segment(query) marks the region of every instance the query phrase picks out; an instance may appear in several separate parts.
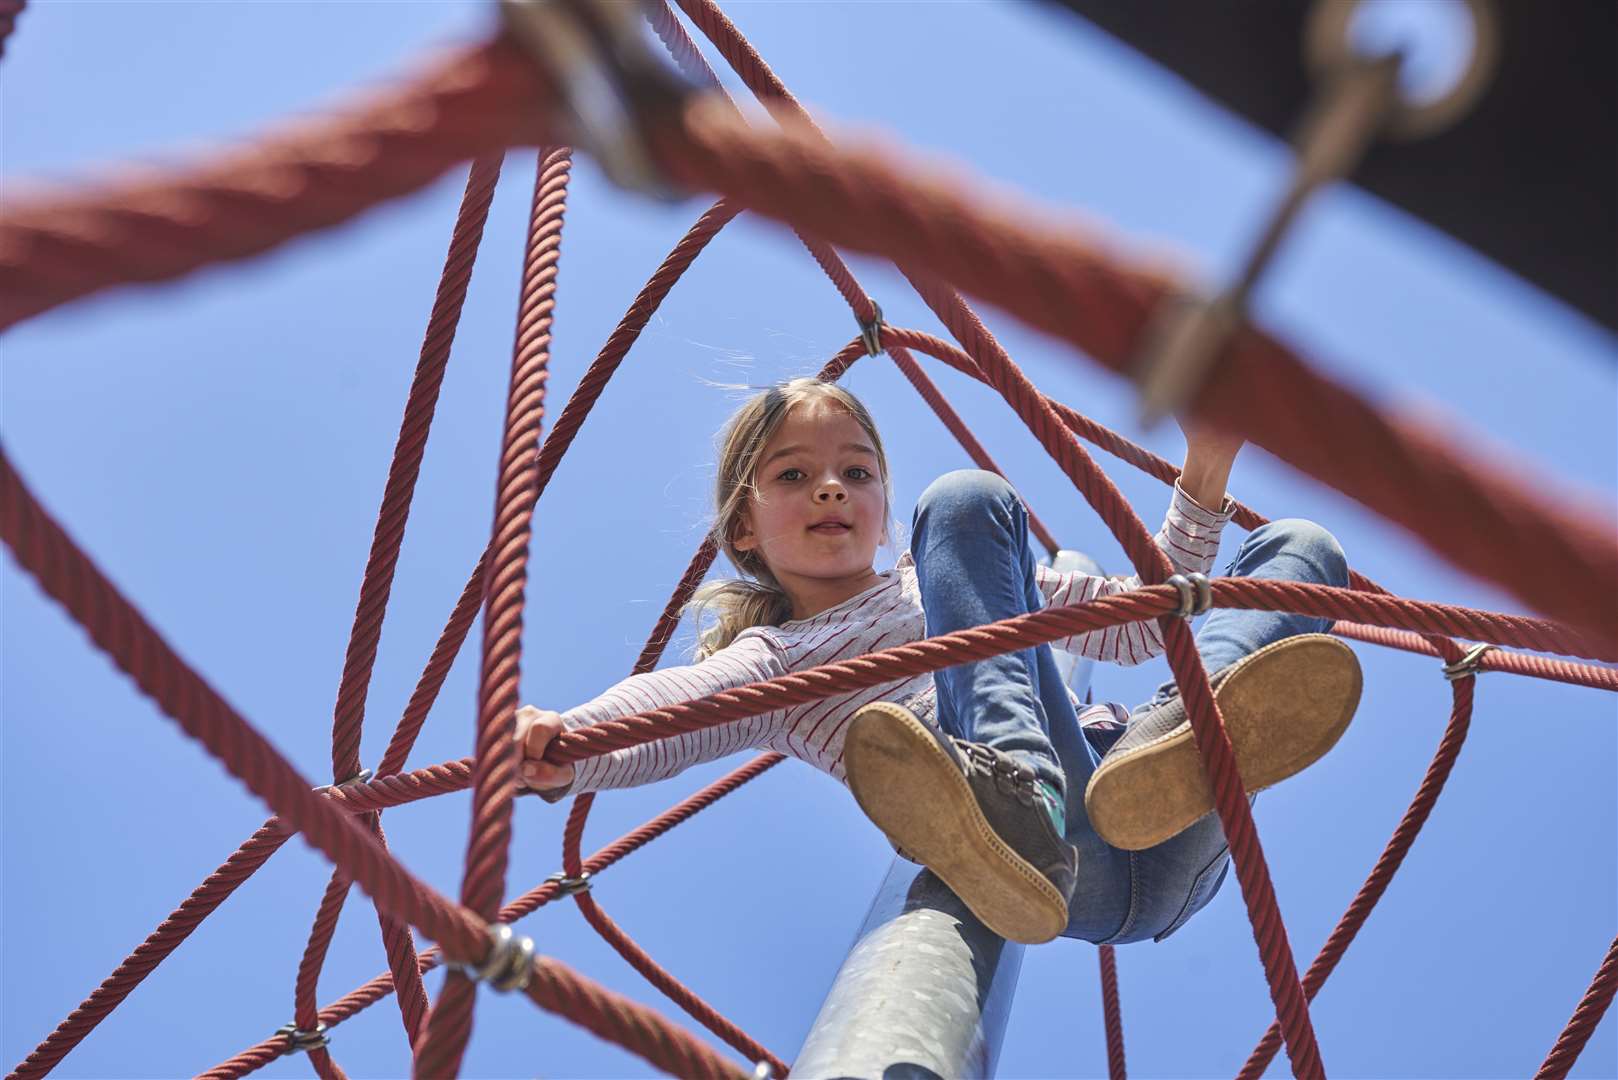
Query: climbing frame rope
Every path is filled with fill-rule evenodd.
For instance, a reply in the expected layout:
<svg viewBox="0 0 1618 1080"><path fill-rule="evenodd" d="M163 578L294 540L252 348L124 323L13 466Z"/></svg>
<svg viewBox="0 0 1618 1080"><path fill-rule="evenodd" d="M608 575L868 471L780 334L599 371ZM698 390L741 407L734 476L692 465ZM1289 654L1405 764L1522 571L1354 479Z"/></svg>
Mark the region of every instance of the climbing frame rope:
<svg viewBox="0 0 1618 1080"><path fill-rule="evenodd" d="M451 54L405 88L190 170L130 185L10 200L0 217L0 328L119 282L171 278L211 262L252 254L429 182L459 160L474 159L389 471L333 713L333 785L314 789L179 657L53 521L0 451L0 528L15 558L142 690L277 811L12 1073L43 1076L297 830L337 867L317 912L295 986L293 1023L204 1075L238 1077L288 1052L306 1051L320 1076L343 1076L327 1044L330 1029L395 989L419 1076L453 1075L471 1029L472 971L504 962L495 930L566 894L631 965L734 1050L784 1076L787 1067L634 945L588 886L603 869L782 760L765 754L586 859L579 849L594 795L577 797L563 829L562 873L502 907L516 758L513 742L530 519L539 497L605 386L674 284L721 228L749 208L789 223L848 304L862 332L821 370L831 380L880 347L980 466L1000 471L911 354L927 354L997 389L1117 537L1145 584L1132 592L904 645L558 736L546 759L564 763L1069 635L1157 618L1213 786L1277 1015L1239 1075L1256 1078L1284 1044L1296 1076L1325 1075L1308 1008L1408 852L1444 786L1468 731L1477 673L1494 669L1618 691L1613 669L1459 644L1450 635L1598 660L1618 660L1618 626L1601 601L1618 583L1618 548L1595 521L1548 505L1517 482L1482 472L1453 450L1383 417L1352 393L1326 381L1259 329L1242 328L1192 409L1237 430L1437 545L1456 520L1474 524L1481 542L1446 558L1507 587L1560 622L1397 598L1356 573L1348 589L1240 579L1212 582L1212 605L1322 615L1344 636L1439 657L1451 677L1453 712L1426 775L1382 855L1310 968L1299 977L1229 743L1160 552L1120 494L1079 443L1081 438L1171 484L1173 466L1037 391L951 285L965 288L1123 370L1169 284L1104 256L1093 244L1034 216L1012 216L882 150L843 149L829 141L712 0L678 0L682 10L779 121L775 129L749 126L721 90L649 131L659 162L688 186L722 192L634 300L542 443L540 431L569 152L553 146L539 155L491 537L447 623L374 776L363 775L358 755L367 689L425 441L505 146L550 143L554 90L510 39ZM727 1060L651 1012L542 956L506 973L533 1001L681 1076L739 1075ZM471 787L474 813L460 904L439 895L387 855L379 821L382 808ZM475 756L407 772L400 771L478 610L485 612ZM390 971L322 1010L315 986L350 881L376 903ZM890 326L830 244L889 255L960 344ZM1564 1076L1615 994L1616 941L1539 1073ZM717 555L711 540L699 547L633 668L655 668L689 597ZM653 28L691 78L716 89L719 81L666 3L649 8ZM1124 1048L1114 952L1099 950L1109 1072L1124 1075ZM455 967L430 1007L420 975L447 960ZM440 942L417 955L408 925ZM0 7L0 45L20 7ZM1400 491L1375 481L1392 469L1407 479ZM1250 529L1265 519L1240 506L1235 520Z"/></svg>

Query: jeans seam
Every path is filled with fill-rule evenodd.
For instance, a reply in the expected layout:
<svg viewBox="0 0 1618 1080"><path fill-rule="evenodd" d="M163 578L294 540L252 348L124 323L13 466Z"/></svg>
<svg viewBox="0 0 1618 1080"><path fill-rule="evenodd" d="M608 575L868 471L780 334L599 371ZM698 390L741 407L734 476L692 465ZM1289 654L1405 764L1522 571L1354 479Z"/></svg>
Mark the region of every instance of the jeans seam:
<svg viewBox="0 0 1618 1080"><path fill-rule="evenodd" d="M1130 883L1129 890L1129 904L1124 921L1114 934L1097 944L1110 944L1119 940L1133 930L1139 911L1139 883L1136 852L1128 852L1128 859Z"/></svg>

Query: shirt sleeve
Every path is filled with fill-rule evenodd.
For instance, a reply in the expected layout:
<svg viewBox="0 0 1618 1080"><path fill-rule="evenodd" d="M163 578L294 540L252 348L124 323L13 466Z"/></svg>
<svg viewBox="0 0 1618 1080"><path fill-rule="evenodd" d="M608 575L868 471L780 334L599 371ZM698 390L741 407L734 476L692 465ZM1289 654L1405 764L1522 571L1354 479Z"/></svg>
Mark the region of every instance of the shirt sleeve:
<svg viewBox="0 0 1618 1080"><path fill-rule="evenodd" d="M695 665L665 668L627 678L594 699L561 713L565 729L570 731L683 702L779 675L787 670L781 651L773 639L763 633L745 632L725 648ZM672 777L685 769L764 742L774 732L770 722L779 712L633 746L577 762L574 782L568 787L535 792L550 802L589 791L638 786Z"/></svg>
<svg viewBox="0 0 1618 1080"><path fill-rule="evenodd" d="M1234 511L1234 501L1227 496L1219 511L1210 511L1193 500L1176 482L1164 523L1153 539L1179 574L1209 573L1216 557L1222 530ZM1083 633L1051 642L1052 646L1089 658L1131 666L1161 654L1164 646L1156 619ZM1047 606L1066 606L1132 590L1142 585L1138 574L1123 578L1109 578L1078 572L1063 573L1041 566L1036 568L1036 580Z"/></svg>

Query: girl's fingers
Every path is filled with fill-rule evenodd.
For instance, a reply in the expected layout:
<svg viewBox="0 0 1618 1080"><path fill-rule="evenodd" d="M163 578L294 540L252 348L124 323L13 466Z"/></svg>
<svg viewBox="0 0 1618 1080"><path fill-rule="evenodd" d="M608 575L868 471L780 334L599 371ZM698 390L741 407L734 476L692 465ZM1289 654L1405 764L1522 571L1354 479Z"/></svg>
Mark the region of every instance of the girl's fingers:
<svg viewBox="0 0 1618 1080"><path fill-rule="evenodd" d="M521 770L522 779L527 786L540 790L562 787L572 782L575 770L573 764L558 765L541 761L529 760L524 763Z"/></svg>

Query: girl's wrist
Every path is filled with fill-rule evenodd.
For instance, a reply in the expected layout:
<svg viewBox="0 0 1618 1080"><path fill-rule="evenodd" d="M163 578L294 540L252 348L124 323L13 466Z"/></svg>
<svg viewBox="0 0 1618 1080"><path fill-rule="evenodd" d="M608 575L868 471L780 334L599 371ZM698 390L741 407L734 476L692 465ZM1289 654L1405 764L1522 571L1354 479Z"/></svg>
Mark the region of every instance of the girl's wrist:
<svg viewBox="0 0 1618 1080"><path fill-rule="evenodd" d="M1220 464L1193 461L1189 457L1179 478L1180 485L1185 494L1203 508L1212 512L1219 512L1224 504L1227 485L1231 469L1231 463Z"/></svg>

